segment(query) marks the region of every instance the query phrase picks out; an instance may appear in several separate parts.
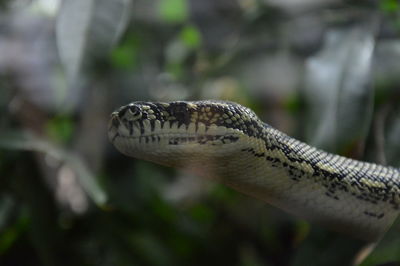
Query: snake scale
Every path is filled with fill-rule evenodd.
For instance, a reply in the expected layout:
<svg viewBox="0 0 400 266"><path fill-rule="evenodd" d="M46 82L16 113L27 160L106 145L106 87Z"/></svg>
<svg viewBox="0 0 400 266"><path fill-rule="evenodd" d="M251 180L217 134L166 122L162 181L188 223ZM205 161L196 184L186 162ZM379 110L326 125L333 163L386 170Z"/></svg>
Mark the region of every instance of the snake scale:
<svg viewBox="0 0 400 266"><path fill-rule="evenodd" d="M337 231L346 232L358 238L369 241L376 241L381 237L399 214L400 198L400 169L351 159L323 151L292 138L260 120L255 113L248 108L232 102L216 101L176 101L171 103L143 102L135 102L121 107L111 114L108 133L110 140L117 149L125 155L172 167L181 168L218 181L236 190L264 201L295 215Z"/></svg>

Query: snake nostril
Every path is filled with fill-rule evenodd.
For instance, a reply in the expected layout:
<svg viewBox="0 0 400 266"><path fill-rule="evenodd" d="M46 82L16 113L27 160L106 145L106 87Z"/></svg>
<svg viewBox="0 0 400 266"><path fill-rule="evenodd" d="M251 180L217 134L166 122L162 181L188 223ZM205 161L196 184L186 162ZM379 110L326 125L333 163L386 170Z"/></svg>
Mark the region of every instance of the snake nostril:
<svg viewBox="0 0 400 266"><path fill-rule="evenodd" d="M118 128L118 127L120 124L119 120L115 115L112 119L111 124L113 127Z"/></svg>

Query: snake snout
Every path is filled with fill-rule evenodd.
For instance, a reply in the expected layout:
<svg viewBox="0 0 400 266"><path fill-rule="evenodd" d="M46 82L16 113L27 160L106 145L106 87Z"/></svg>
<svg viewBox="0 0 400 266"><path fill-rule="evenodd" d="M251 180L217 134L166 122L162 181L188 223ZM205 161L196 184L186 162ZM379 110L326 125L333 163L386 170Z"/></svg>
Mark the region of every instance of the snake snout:
<svg viewBox="0 0 400 266"><path fill-rule="evenodd" d="M108 132L109 137L112 142L118 137L121 136L129 136L132 130L129 128L133 127L130 125L135 118L139 116L140 112L139 108L135 108L131 106L125 106L118 109L112 113L109 121Z"/></svg>
<svg viewBox="0 0 400 266"><path fill-rule="evenodd" d="M117 112L113 112L111 115L108 125L108 135L111 142L115 142L113 141L119 136L118 129L120 126L120 120L119 120Z"/></svg>
<svg viewBox="0 0 400 266"><path fill-rule="evenodd" d="M119 116L115 113L116 112L112 113L109 123L109 131L112 128L118 128L120 124L120 122L117 116Z"/></svg>

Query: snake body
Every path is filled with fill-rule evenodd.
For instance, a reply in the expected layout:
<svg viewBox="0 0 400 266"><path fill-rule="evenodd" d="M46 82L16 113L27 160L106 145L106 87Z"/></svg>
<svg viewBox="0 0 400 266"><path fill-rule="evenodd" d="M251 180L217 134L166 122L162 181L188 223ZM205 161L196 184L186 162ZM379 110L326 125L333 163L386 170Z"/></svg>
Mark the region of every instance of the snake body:
<svg viewBox="0 0 400 266"><path fill-rule="evenodd" d="M218 181L236 190L257 198L305 219L324 225L334 230L348 233L356 237L369 241L377 241L393 222L399 213L400 207L400 174L399 169L351 159L325 152L288 136L260 120L253 111L236 103L219 101L199 101L195 102L177 101L168 103L134 102L120 108L112 113L109 125L109 137L114 146L125 155L173 167L183 168Z"/></svg>

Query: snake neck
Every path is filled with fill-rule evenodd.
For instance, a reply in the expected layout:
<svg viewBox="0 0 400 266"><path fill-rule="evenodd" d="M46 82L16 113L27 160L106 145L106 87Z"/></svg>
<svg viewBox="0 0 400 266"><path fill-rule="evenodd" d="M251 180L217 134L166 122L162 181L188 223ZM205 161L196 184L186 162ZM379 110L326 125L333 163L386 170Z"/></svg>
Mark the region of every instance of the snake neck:
<svg viewBox="0 0 400 266"><path fill-rule="evenodd" d="M365 240L371 241L379 239L393 222L399 213L400 197L400 178L398 169L354 160L322 151L292 138L266 125L263 138L246 137L245 142L250 145L242 149L241 155L231 157L224 163L224 167L217 166L214 172L221 182L243 193L253 196L305 219L312 221L338 231L344 232Z"/></svg>

